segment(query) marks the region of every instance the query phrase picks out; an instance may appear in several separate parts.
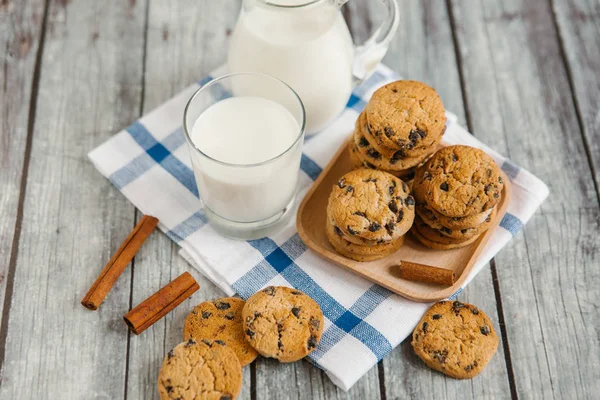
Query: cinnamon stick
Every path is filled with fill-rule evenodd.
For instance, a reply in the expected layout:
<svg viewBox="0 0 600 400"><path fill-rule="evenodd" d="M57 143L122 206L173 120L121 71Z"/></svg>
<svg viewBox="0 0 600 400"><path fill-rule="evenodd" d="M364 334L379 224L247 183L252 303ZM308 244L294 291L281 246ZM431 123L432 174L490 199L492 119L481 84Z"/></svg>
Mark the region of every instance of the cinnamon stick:
<svg viewBox="0 0 600 400"><path fill-rule="evenodd" d="M145 215L138 223L106 265L81 302L83 306L91 310L96 310L103 301L119 277L125 269L139 249L152 232L158 223L158 219L151 216Z"/></svg>
<svg viewBox="0 0 600 400"><path fill-rule="evenodd" d="M138 335L160 319L199 289L199 285L189 273L186 272L181 275L127 313L124 317L125 322L134 333Z"/></svg>
<svg viewBox="0 0 600 400"><path fill-rule="evenodd" d="M452 270L405 261L402 261L399 267L399 277L406 280L423 282L426 283L431 283L449 286L453 285L455 281L455 272Z"/></svg>

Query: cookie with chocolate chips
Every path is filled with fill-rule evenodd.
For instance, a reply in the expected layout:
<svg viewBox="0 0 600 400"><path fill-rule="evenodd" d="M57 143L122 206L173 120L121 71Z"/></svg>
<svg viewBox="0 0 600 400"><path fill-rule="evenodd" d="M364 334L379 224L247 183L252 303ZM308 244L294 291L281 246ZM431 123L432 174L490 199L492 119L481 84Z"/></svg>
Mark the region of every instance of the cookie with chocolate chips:
<svg viewBox="0 0 600 400"><path fill-rule="evenodd" d="M410 228L413 222L415 201L409 193L409 188L406 183L390 174L382 171L363 169L357 169L346 174L334 185L329 198L327 213L334 228L339 230L351 241L358 244L364 243L352 241L353 237L374 241L392 241L404 235Z"/></svg>
<svg viewBox="0 0 600 400"><path fill-rule="evenodd" d="M233 400L239 395L242 384L242 369L239 361L235 354L228 346L205 339L198 341L191 339L178 345L168 353L163 362L158 378L158 389L161 400L190 399L208 399Z"/></svg>
<svg viewBox="0 0 600 400"><path fill-rule="evenodd" d="M451 239L454 241L464 241L481 234L491 227L497 215L496 208L491 209L490 215L481 223L470 228L456 229L451 229L438 223L434 220L433 222L422 217L418 206L417 208L417 214L415 221L419 219L420 223L426 224L431 231L435 232L436 237L441 236ZM423 235L427 237L429 235Z"/></svg>
<svg viewBox="0 0 600 400"><path fill-rule="evenodd" d="M228 297L202 303L196 306L188 315L185 321L184 328L184 340L192 339L199 341L202 339L208 339L224 343L235 352L242 366L249 364L256 359L258 354L254 349L246 340L243 329L242 314L242 310L245 304L244 300L238 298Z"/></svg>
<svg viewBox="0 0 600 400"><path fill-rule="evenodd" d="M500 201L504 184L500 169L491 157L481 150L468 146L457 145L444 148L435 153L432 158L417 170L413 186L416 200L420 204L424 204L446 216L462 218L482 213L496 206Z"/></svg>
<svg viewBox="0 0 600 400"><path fill-rule="evenodd" d="M326 234L329 241L334 248L336 252L345 257L352 259L356 261L365 262L371 261L383 258L399 250L403 244L404 240L404 236L390 242L384 242L367 245L362 245L347 241L340 230L336 230L329 220L327 221L326 228Z"/></svg>
<svg viewBox="0 0 600 400"><path fill-rule="evenodd" d="M481 213L466 217L448 217L432 209L425 205L417 204L415 211L421 218L425 222L434 229L439 229L446 228L452 230L459 230L473 228L494 219L489 216L496 207L485 211Z"/></svg>
<svg viewBox="0 0 600 400"><path fill-rule="evenodd" d="M247 300L242 312L245 336L248 342L263 356L277 359L281 362L293 362L301 359L315 350L321 338L324 323L322 311L317 303L303 292L291 288L278 286L271 286L257 292Z"/></svg>
<svg viewBox="0 0 600 400"><path fill-rule="evenodd" d="M423 150L432 148L440 142L445 129L446 119L443 103L435 90L422 82L405 80L401 80L385 85L376 91L365 108L368 134L380 147L402 151L403 157L415 157L421 155Z"/></svg>
<svg viewBox="0 0 600 400"><path fill-rule="evenodd" d="M444 250L448 250L465 247L473 243L478 239L480 235L474 236L468 239L462 240L453 239L445 236L439 232L434 230L421 220L419 216L417 215L414 223L411 229L411 234L419 240L425 246L433 249Z"/></svg>
<svg viewBox="0 0 600 400"><path fill-rule="evenodd" d="M452 377L459 379L473 378L483 370L496 351L499 340L491 321L485 313L473 305L456 301L440 301L432 306L425 314L416 327L413 333L412 346L415 352L429 367Z"/></svg>

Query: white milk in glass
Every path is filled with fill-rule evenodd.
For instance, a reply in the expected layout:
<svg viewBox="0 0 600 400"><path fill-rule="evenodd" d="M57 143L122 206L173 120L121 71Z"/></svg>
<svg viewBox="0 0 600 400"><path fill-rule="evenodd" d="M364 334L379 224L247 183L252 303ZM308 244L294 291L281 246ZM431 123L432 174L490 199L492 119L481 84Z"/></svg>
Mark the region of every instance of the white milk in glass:
<svg viewBox="0 0 600 400"><path fill-rule="evenodd" d="M286 152L298 137L301 129L293 115L283 106L274 101L260 97L242 96L233 97L217 102L205 110L194 123L191 134L191 139L196 147L211 159L197 156L192 158L200 196L206 207L219 216L237 222L252 222L266 219L281 213L294 197L301 154L301 148L297 143L290 151ZM256 166L246 166L270 160L280 155L286 153L272 162Z"/></svg>
<svg viewBox="0 0 600 400"><path fill-rule="evenodd" d="M353 44L349 31L341 13L337 7L327 4L319 6L292 10L274 7L267 7L256 2L255 6L242 11L231 40L228 56L228 65L231 72L259 72L279 78L292 87L299 95L305 107L307 120L307 133L314 133L324 127L342 112L351 94L353 78L352 74ZM307 3L300 0L281 0L273 2L288 5Z"/></svg>

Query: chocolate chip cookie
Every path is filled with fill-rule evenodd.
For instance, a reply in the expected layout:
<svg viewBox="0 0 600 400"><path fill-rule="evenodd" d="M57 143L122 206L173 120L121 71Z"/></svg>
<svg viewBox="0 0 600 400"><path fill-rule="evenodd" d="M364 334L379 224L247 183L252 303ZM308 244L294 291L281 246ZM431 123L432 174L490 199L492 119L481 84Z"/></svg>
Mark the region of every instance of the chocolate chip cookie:
<svg viewBox="0 0 600 400"><path fill-rule="evenodd" d="M459 230L473 228L489 221L491 212L494 208L485 211L481 213L466 217L448 217L424 205L417 204L415 211L422 219L426 223L433 228L440 229L443 227L453 230Z"/></svg>
<svg viewBox="0 0 600 400"><path fill-rule="evenodd" d="M333 187L328 204L328 212L331 217L331 222L348 237L354 236L364 239L390 241L398 238L406 233L412 224L414 216L414 199L409 193L408 185L392 175L381 171L365 169L357 169L343 176Z"/></svg>
<svg viewBox="0 0 600 400"><path fill-rule="evenodd" d="M401 151L404 157L412 157L417 156L425 149L431 148L440 141L445 128L446 120L445 111L441 99L435 90L422 82L402 80L385 85L376 91L367 105L365 111L368 129L371 137L382 147Z"/></svg>
<svg viewBox="0 0 600 400"><path fill-rule="evenodd" d="M498 345L498 338L491 321L487 315L475 306L457 301L440 301L432 306L426 313L418 324L413 333L412 345L415 352L429 367L452 377L459 379L472 378L481 372L495 353Z"/></svg>
<svg viewBox="0 0 600 400"><path fill-rule="evenodd" d="M194 308L187 317L184 326L184 340L192 339L199 341L202 339L209 339L218 342L225 343L228 347L232 349L240 361L241 365L244 366L255 360L258 354L250 344L246 340L243 330L242 310L245 304L244 300L237 298L229 297L201 303Z"/></svg>
<svg viewBox="0 0 600 400"><path fill-rule="evenodd" d="M233 400L238 396L242 385L242 371L240 363L234 352L225 345L205 339L198 342L191 339L178 345L168 353L163 362L158 378L158 389L161 400L192 399L206 399Z"/></svg>
<svg viewBox="0 0 600 400"><path fill-rule="evenodd" d="M430 248L442 250L449 250L464 247L470 245L478 239L480 235L477 235L465 240L458 240L447 237L431 228L426 224L416 215L415 221L411 229L411 232L421 243Z"/></svg>
<svg viewBox="0 0 600 400"><path fill-rule="evenodd" d="M500 201L502 190L504 185L500 170L492 158L481 150L467 146L457 145L444 148L435 153L433 157L421 167L417 169L413 189L419 203L424 202L431 208L448 217L463 217L470 216L484 212L494 207Z"/></svg>
<svg viewBox="0 0 600 400"><path fill-rule="evenodd" d="M295 289L278 286L270 286L252 295L247 301L243 309L244 332L249 343L261 354L266 357L276 358L281 362L293 362L299 360L314 351L320 340L324 324L322 311L317 303L304 293Z"/></svg>
<svg viewBox="0 0 600 400"><path fill-rule="evenodd" d="M404 235L394 241L377 243L369 245L362 245L350 242L344 237L342 231L336 228L328 221L326 225L326 234L329 241L336 251L336 252L345 257L361 262L367 262L383 258L399 250L404 241Z"/></svg>
<svg viewBox="0 0 600 400"><path fill-rule="evenodd" d="M496 217L496 207L492 208L489 216L480 224L469 228L457 229L451 229L442 225L435 221L431 222L421 216L420 207L417 207L417 216L421 219L419 220L427 225L436 232L446 237L460 241L466 240L481 234L489 229Z"/></svg>

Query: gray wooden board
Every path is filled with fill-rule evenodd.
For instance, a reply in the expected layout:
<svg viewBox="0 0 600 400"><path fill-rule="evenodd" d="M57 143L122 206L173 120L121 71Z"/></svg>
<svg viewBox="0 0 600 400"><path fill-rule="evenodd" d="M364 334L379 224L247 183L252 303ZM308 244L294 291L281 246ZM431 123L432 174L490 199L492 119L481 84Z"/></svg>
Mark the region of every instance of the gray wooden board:
<svg viewBox="0 0 600 400"><path fill-rule="evenodd" d="M0 389L0 399L64 399L119 398L123 396L125 380L127 330L121 318L129 303L130 280L126 273L116 284L99 311L91 313L80 305L81 299L103 266L133 227L133 207L105 181L88 161L86 154L135 117L139 108L143 27L141 5L128 2L102 3L91 0L76 0L69 2L50 2L35 125L18 254L5 348L6 353Z"/></svg>
<svg viewBox="0 0 600 400"><path fill-rule="evenodd" d="M445 3L433 1L403 3L399 30L383 63L400 73L404 78L424 81L436 89L440 95L447 109L457 114L461 123L465 123L464 108L449 15ZM511 397L502 343L500 345L497 353L483 373L474 380L460 381L449 378L426 367L414 353L410 344L411 336L382 361L385 367L385 384L387 399L408 398L429 398L436 396L443 398L478 398L493 396L497 398ZM500 336L491 271L487 265L458 298L476 304L491 317Z"/></svg>
<svg viewBox="0 0 600 400"><path fill-rule="evenodd" d="M227 32L234 27L240 2L228 2L224 4L208 1L188 1L168 2L153 0L149 2L145 65L143 113L147 113L167 100L189 85L207 75L225 61ZM191 272L200 284L200 290L161 320L139 336L131 335L129 342L129 367L127 387L127 399L147 399L158 398L156 379L165 354L183 340L183 325L187 314L198 303L224 296L224 292L194 270L178 253L179 247L171 242L164 234L155 233L136 255L132 288L133 294L132 301L133 307L185 271ZM250 398L250 365L244 369L241 400Z"/></svg>
<svg viewBox="0 0 600 400"><path fill-rule="evenodd" d="M17 4L13 2L4 2L0 7L0 69L0 315L2 315L10 262L17 218L20 192L28 130L28 120L31 102L31 94L34 78L34 72L41 34L44 5L43 0L35 0Z"/></svg>
<svg viewBox="0 0 600 400"><path fill-rule="evenodd" d="M600 113L599 109L600 101L600 3L596 0L552 0L554 15L558 25L558 30L572 86L578 114L588 147L588 152L595 172L596 186L600 187Z"/></svg>
<svg viewBox="0 0 600 400"><path fill-rule="evenodd" d="M508 250L499 253L496 261L517 394L525 398L592 398L597 394L599 382L598 369L599 349L597 327L599 282L596 276L598 268L598 202L576 115L565 66L562 60L553 18L549 3L513 0L497 1L451 1L454 17L468 113L474 133L521 165L538 175L549 185L551 194L542 209L515 239Z"/></svg>

